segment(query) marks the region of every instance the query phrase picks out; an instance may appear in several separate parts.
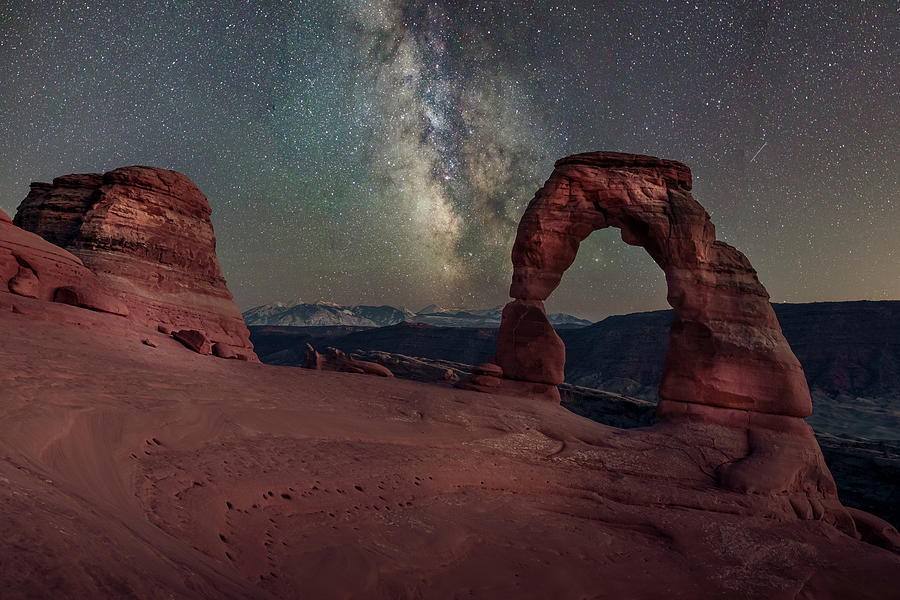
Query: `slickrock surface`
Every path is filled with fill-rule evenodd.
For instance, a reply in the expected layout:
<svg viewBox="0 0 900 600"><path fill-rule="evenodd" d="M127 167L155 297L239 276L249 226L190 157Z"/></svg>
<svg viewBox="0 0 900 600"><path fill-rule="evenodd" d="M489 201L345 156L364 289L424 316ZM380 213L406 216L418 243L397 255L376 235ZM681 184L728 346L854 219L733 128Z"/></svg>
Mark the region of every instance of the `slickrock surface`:
<svg viewBox="0 0 900 600"><path fill-rule="evenodd" d="M0 293L22 306L24 314L0 310L0 574L4 597L277 598L560 598L607 597L636 599L755 598L900 598L900 556L856 539L819 491L746 494L721 489L716 483L716 467L748 453L746 433L709 423L668 423L649 429L619 430L586 420L554 404L400 380L213 359L188 352L170 336L145 331L130 337L105 333L122 317ZM43 306L97 321L88 329L32 318ZM873 535L884 536L883 526L863 518Z"/></svg>
<svg viewBox="0 0 900 600"><path fill-rule="evenodd" d="M29 196L20 204L14 223L71 252L107 286L118 294L128 307L131 319L140 324L152 327L162 324L174 329L194 329L202 332L213 342L224 342L249 359L255 360L249 333L226 285L217 260L209 205L205 197L192 181L180 173L152 167L131 166L100 174L75 174L57 178L50 184L33 182Z"/></svg>

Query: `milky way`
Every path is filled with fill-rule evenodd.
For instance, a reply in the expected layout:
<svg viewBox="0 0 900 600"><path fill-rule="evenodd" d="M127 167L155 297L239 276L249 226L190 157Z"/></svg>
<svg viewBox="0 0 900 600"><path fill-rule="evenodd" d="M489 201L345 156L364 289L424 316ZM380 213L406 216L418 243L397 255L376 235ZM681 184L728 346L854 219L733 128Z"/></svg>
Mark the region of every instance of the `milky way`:
<svg viewBox="0 0 900 600"><path fill-rule="evenodd" d="M612 3L361 1L233 2L6 3L0 10L0 61L6 74L0 94L0 121L7 136L0 148L0 207L12 214L30 183L72 172L102 171L129 164L149 164L181 171L196 181L211 202L223 269L239 306L294 299L405 305L416 310L432 302L483 308L505 302L511 269L509 253L520 213L563 155L601 149L648 154L683 161L695 172L694 196L709 210L720 237L747 253L775 301L900 298L898 74L900 18L895 3L693 2ZM610 230L590 236L549 307L590 317L666 306L663 275L642 250L625 246Z"/></svg>

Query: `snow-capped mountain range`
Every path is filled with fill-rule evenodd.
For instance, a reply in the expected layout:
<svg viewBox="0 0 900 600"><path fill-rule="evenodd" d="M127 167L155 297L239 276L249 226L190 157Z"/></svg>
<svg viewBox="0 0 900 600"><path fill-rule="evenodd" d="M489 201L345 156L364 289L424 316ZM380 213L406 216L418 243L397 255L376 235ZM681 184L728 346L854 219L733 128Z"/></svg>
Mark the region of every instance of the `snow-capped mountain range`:
<svg viewBox="0 0 900 600"><path fill-rule="evenodd" d="M430 305L417 312L385 305L381 306L343 306L328 302L303 303L299 301L295 303L276 302L255 307L244 312L243 316L247 325L290 326L304 327L309 326L331 326L336 325L374 327L391 326L403 321L449 327L497 328L500 324L502 307L480 310L446 308ZM565 314L557 313L548 315L550 322L557 327L579 327L590 325L589 321Z"/></svg>

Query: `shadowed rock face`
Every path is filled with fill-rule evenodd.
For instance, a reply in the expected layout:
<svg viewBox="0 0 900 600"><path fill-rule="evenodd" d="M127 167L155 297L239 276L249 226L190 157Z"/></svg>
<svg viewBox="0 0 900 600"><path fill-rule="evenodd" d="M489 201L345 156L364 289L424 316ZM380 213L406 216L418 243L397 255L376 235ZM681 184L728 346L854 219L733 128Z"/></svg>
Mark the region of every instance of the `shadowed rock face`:
<svg viewBox="0 0 900 600"><path fill-rule="evenodd" d="M33 183L29 194L19 207L14 221L19 227L35 233L75 255L126 303L133 321L152 327L164 325L174 329L202 330L211 341L226 343L248 357L254 359L248 331L227 287L216 257L214 232L209 218L211 210L205 197L192 181L180 173L151 167L133 166L114 170L104 174L77 174L56 178L52 184Z"/></svg>
<svg viewBox="0 0 900 600"><path fill-rule="evenodd" d="M580 243L593 231L607 227L618 227L625 243L644 247L665 273L668 286L668 300L675 310L660 393L660 415L701 412L703 406L805 418L811 412L810 397L802 369L784 337L766 292L744 254L715 238L715 229L703 207L691 197L691 172L684 164L650 157L616 153L598 152L567 157L557 162L554 172L529 205L521 220L512 254L514 269L508 311L513 315L546 299L559 283L563 273L573 263ZM528 328L517 327L517 321L504 318L499 335L497 360L508 378L539 382L560 383L564 353L553 329L529 324ZM542 359L540 373L511 349L525 346L542 346L549 349ZM539 311L530 308L528 315L533 319Z"/></svg>

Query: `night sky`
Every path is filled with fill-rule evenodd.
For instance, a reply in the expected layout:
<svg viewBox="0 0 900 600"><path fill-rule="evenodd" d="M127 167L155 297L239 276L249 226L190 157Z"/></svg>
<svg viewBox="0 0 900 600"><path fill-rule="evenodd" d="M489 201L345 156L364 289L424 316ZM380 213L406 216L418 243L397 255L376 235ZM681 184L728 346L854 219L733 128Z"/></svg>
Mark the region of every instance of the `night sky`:
<svg viewBox="0 0 900 600"><path fill-rule="evenodd" d="M518 218L559 157L583 151L608 150L647 154L686 162L694 172L694 197L710 212L720 238L746 253L775 301L900 299L900 75L900 13L896 2L425 2L414 0L255 2L4 2L0 8L0 126L0 208L13 215L30 183L74 172L100 172L135 163L174 169L194 179L211 203L221 265L240 308L277 300L404 305L415 310L432 303L483 309L506 302L511 269L509 256ZM642 249L626 246L613 229L591 235L547 307L589 318L666 307L664 276Z"/></svg>

